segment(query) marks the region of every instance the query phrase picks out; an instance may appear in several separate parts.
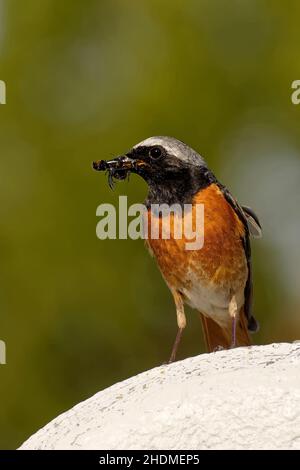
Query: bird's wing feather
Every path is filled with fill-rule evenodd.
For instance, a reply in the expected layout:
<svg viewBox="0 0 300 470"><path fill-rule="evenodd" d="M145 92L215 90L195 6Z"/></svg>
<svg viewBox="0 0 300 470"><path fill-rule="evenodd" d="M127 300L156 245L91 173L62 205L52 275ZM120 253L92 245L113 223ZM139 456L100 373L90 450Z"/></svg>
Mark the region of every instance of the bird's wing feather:
<svg viewBox="0 0 300 470"><path fill-rule="evenodd" d="M248 321L248 328L252 331L257 331L259 327L258 324L252 314L253 292L252 270L251 257L250 234L253 235L252 230L261 235L261 227L258 219L254 212L249 208L244 206L240 206L236 199L232 196L230 192L226 187L219 183L218 185L227 201L231 206L244 225L245 229L245 234L243 238L243 244L247 261L248 271L248 277L245 288L244 295L245 299L244 312Z"/></svg>
<svg viewBox="0 0 300 470"><path fill-rule="evenodd" d="M261 238L262 236L262 228L259 220L257 216L253 210L247 206L241 206L241 210L242 209L247 220L249 231L253 238Z"/></svg>

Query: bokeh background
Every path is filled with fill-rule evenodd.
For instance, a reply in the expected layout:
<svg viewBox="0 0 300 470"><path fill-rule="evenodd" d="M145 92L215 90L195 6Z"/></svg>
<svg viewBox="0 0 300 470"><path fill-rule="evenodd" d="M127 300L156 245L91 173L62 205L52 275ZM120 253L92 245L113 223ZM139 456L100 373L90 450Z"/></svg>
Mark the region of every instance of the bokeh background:
<svg viewBox="0 0 300 470"><path fill-rule="evenodd" d="M117 204L119 194L128 194L130 202L143 202L147 190L144 182L132 175L130 182L119 183L114 192L109 190L105 176L91 171L91 160L117 155L150 135L171 135L183 140L203 154L218 177L243 203L255 208L263 223L264 239L253 242L255 286L255 311L262 328L253 339L259 344L300 339L300 219L300 107L291 103L291 82L300 78L300 2L291 0L287 4L279 0L163 0L26 0L0 0L0 79L7 83L7 104L0 106L0 141L1 157L0 180L0 277L0 338L7 344L7 365L0 366L0 448L15 448L33 432L63 411L109 385L164 362L168 358L176 330L175 312L171 296L141 240L101 241L96 238L96 208L102 201ZM194 312L188 311L188 326L179 353L180 358L204 352L204 348L199 321Z"/></svg>

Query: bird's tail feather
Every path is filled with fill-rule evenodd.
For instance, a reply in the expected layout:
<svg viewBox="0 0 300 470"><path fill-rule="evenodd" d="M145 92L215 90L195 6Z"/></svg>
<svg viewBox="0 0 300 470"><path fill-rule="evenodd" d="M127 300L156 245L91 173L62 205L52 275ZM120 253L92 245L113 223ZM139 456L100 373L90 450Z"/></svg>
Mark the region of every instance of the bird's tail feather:
<svg viewBox="0 0 300 470"><path fill-rule="evenodd" d="M232 344L232 331L230 323L228 329L222 329L216 322L209 318L205 316L199 312L202 324L206 345L209 352L213 352L219 348L229 349ZM243 310L241 310L236 326L236 346L249 346L252 344L247 325L247 321Z"/></svg>

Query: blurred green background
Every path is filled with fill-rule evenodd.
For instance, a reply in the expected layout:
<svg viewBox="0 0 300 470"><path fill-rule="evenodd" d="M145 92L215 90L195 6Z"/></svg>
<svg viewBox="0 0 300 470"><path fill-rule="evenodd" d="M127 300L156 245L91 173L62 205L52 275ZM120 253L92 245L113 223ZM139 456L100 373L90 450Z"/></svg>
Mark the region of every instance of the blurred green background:
<svg viewBox="0 0 300 470"><path fill-rule="evenodd" d="M253 242L255 281L255 311L262 328L253 340L258 343L296 340L300 335L300 252L299 248L300 164L300 107L291 103L291 82L300 78L300 3L292 0L287 4L279 0L163 0L26 0L0 0L0 78L7 84L7 104L0 107L0 137L1 159L0 182L0 248L1 258L0 307L1 311L0 338L7 344L7 365L0 366L0 448L14 448L39 428L63 411L107 386L162 363L168 358L176 330L175 312L171 296L141 240L101 241L96 238L96 207L102 202L117 203L119 194L128 194L130 202L142 202L146 195L146 184L133 175L130 182L119 183L114 193L108 189L105 176L91 171L91 161L121 153L150 135L171 135L183 140L200 152L220 179L242 203L252 206L260 216L264 230L264 239ZM178 358L197 354L204 351L199 319L189 310L187 327Z"/></svg>

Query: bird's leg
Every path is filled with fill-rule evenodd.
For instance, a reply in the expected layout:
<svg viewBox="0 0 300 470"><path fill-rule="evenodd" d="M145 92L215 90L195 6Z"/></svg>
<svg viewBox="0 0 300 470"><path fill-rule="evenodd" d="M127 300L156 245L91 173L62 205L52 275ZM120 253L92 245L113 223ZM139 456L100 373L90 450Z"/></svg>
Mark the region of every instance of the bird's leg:
<svg viewBox="0 0 300 470"><path fill-rule="evenodd" d="M175 361L176 357L177 350L180 342L183 331L186 325L186 319L184 311L184 305L182 297L177 291L172 291L173 296L176 308L177 319L178 329L176 337L168 363L171 363Z"/></svg>
<svg viewBox="0 0 300 470"><path fill-rule="evenodd" d="M169 364L175 361L176 357L177 350L180 342L183 331L183 328L178 328L178 329L175 340L172 350L170 358L168 362L168 364Z"/></svg>
<svg viewBox="0 0 300 470"><path fill-rule="evenodd" d="M231 318L232 322L231 342L231 348L237 347L236 346L236 324L238 317L238 311L236 299L235 295L233 295L229 304L229 314Z"/></svg>

